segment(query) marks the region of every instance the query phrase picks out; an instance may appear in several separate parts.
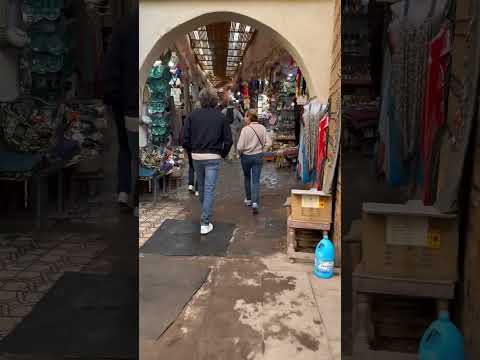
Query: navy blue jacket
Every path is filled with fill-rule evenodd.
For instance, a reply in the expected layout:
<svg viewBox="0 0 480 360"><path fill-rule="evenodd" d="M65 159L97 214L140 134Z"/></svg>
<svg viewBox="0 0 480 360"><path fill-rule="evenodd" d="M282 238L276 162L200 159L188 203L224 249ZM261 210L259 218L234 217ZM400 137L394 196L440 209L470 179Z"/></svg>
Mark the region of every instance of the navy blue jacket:
<svg viewBox="0 0 480 360"><path fill-rule="evenodd" d="M230 127L226 118L220 111L214 108L203 108L192 111L185 121L185 125L183 131L183 147L194 153L208 153L217 154L224 158L227 156L233 143Z"/></svg>

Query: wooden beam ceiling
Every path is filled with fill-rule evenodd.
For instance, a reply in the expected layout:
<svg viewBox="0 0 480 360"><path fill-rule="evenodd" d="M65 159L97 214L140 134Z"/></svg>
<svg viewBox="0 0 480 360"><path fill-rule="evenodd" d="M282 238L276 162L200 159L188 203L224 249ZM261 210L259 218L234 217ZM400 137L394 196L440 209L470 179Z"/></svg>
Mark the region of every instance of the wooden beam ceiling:
<svg viewBox="0 0 480 360"><path fill-rule="evenodd" d="M223 22L221 23L217 23L211 24L206 26L207 34L209 41L210 45L213 45L213 71L215 76L221 79L226 79L226 64L228 49L228 39L230 24L229 22Z"/></svg>
<svg viewBox="0 0 480 360"><path fill-rule="evenodd" d="M231 80L239 69L244 54L249 44L252 40L255 30L249 26L234 22L221 22L203 26L189 33L190 44L197 60L201 67L212 79L212 83L224 84Z"/></svg>

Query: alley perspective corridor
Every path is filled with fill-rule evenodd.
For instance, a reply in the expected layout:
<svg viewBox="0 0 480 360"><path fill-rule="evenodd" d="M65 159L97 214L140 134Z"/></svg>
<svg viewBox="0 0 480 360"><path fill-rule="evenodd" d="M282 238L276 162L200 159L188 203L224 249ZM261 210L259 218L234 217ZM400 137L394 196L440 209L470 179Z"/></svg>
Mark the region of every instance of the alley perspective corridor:
<svg viewBox="0 0 480 360"><path fill-rule="evenodd" d="M286 240L286 211L283 205L292 187L301 187L296 181L292 169L276 169L273 163L265 163L261 181L261 212L255 216L243 202L243 183L239 161L223 162L217 187L213 218L213 223L228 223L234 226L226 256L167 256L142 252L142 247L168 218L185 222L198 221L200 208L198 198L189 193L185 184L153 203L151 195L145 194L140 204L140 260L140 359L244 359L340 359L340 274L328 280L320 280L312 274L313 264L291 263L285 254ZM178 304L190 282L202 272L206 273L194 292L185 299L185 306Z"/></svg>

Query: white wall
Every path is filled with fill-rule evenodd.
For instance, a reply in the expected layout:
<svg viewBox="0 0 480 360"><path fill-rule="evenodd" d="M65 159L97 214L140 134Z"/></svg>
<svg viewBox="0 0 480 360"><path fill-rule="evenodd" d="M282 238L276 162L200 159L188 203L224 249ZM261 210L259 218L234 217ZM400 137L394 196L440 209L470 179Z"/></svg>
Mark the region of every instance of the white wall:
<svg viewBox="0 0 480 360"><path fill-rule="evenodd" d="M334 0L264 0L260 1L248 0L236 1L226 0L208 1L186 0L140 0L140 10L139 81L142 88L146 81L149 69L164 49L172 45L178 37L203 25L221 21L237 21L267 32L292 55L300 67L307 81L311 95L316 96L322 101L326 103L329 95L331 52L333 37L334 9Z"/></svg>

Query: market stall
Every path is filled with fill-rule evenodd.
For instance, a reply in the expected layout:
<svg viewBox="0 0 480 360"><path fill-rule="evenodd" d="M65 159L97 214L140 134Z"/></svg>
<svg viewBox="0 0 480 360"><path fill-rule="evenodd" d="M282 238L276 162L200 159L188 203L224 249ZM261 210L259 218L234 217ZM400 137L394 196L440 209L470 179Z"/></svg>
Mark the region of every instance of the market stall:
<svg viewBox="0 0 480 360"><path fill-rule="evenodd" d="M293 176L298 177L304 189L294 189L286 203L288 218L287 252L291 259L313 261L313 250L324 232L331 233L333 218L335 196L330 193L337 188L332 184L337 165L339 136L334 131L330 132L331 108L329 104L323 104L314 97L310 98L306 81L300 69L293 59L287 54L281 51L277 62L273 61L270 66L263 66L263 70L252 75L257 77L248 81L238 79L233 89L234 98L245 111L253 109L257 110L260 120L266 128L273 143L264 154L265 161L273 161L276 168L290 168ZM312 208L304 209L304 201L310 199ZM316 208L318 204L323 204L321 209ZM330 172L328 166L333 166ZM328 184L328 190L323 188Z"/></svg>
<svg viewBox="0 0 480 360"><path fill-rule="evenodd" d="M344 17L344 47L342 112L345 124L343 145L347 160L347 167L367 175L364 180L371 188L357 193L361 210L355 217L360 229L355 236L352 229L349 244L352 251L358 245L360 256L351 264L354 296L352 329L354 333L353 357L383 357L394 356L415 357L422 334L440 311L448 309L455 298L453 290L458 279L459 247L459 217L454 211L445 211L442 201L440 166L442 151L452 140L450 129L454 129L456 124L447 122L451 62L454 27L455 1L444 0L416 2L406 0L393 3L381 1L345 1L343 5ZM433 312L414 315L417 307L430 301ZM375 336L367 336L371 325L377 329ZM386 311L389 315L389 325L383 319ZM414 284L422 282L422 289L417 289ZM360 186L352 179L352 186Z"/></svg>
<svg viewBox="0 0 480 360"><path fill-rule="evenodd" d="M183 99L185 95L184 86L190 87L190 83L182 84L182 72L176 52L167 51L154 65L149 76L145 93L141 129L140 153L141 167L140 171L142 175L140 179L148 182L148 192L153 191L156 199L157 181L162 182L164 194L167 190L169 182L176 185L180 182L183 175L184 156L183 149L178 145L180 130L182 126L181 119Z"/></svg>
<svg viewBox="0 0 480 360"><path fill-rule="evenodd" d="M284 65L277 63L270 68L265 70L265 78L247 81L238 80L233 92L235 100L239 103L243 110L256 109L261 122L267 129L272 142L271 148L266 149L265 160L274 161L278 168L282 167L293 167L297 163L298 149L300 138L301 115L307 94L306 82L299 69L292 59L288 57L288 62Z"/></svg>
<svg viewBox="0 0 480 360"><path fill-rule="evenodd" d="M1 48L3 61L9 59L9 67L16 66L11 72L19 75L2 86L0 153L1 161L0 176L3 181L23 181L24 208L29 208L32 192L36 202L37 225L42 225L41 218L46 216L46 207L48 203L48 184L56 183L57 215L63 214L65 190L79 179L80 174L90 174L84 180L88 182L92 179L101 180L103 167L104 130L106 126L103 117L103 104L97 97L99 86L95 73L101 65L102 53L99 49L106 48L104 34L111 31L112 19L99 14L97 7L88 7L83 3L67 1L63 2L37 2L25 1L22 7L16 6L12 1L6 10L11 18L21 19L21 23L11 24L23 40L14 44L6 44ZM75 38L83 30L83 36L96 40L84 45L83 51L79 52ZM34 191L29 190L35 184Z"/></svg>

